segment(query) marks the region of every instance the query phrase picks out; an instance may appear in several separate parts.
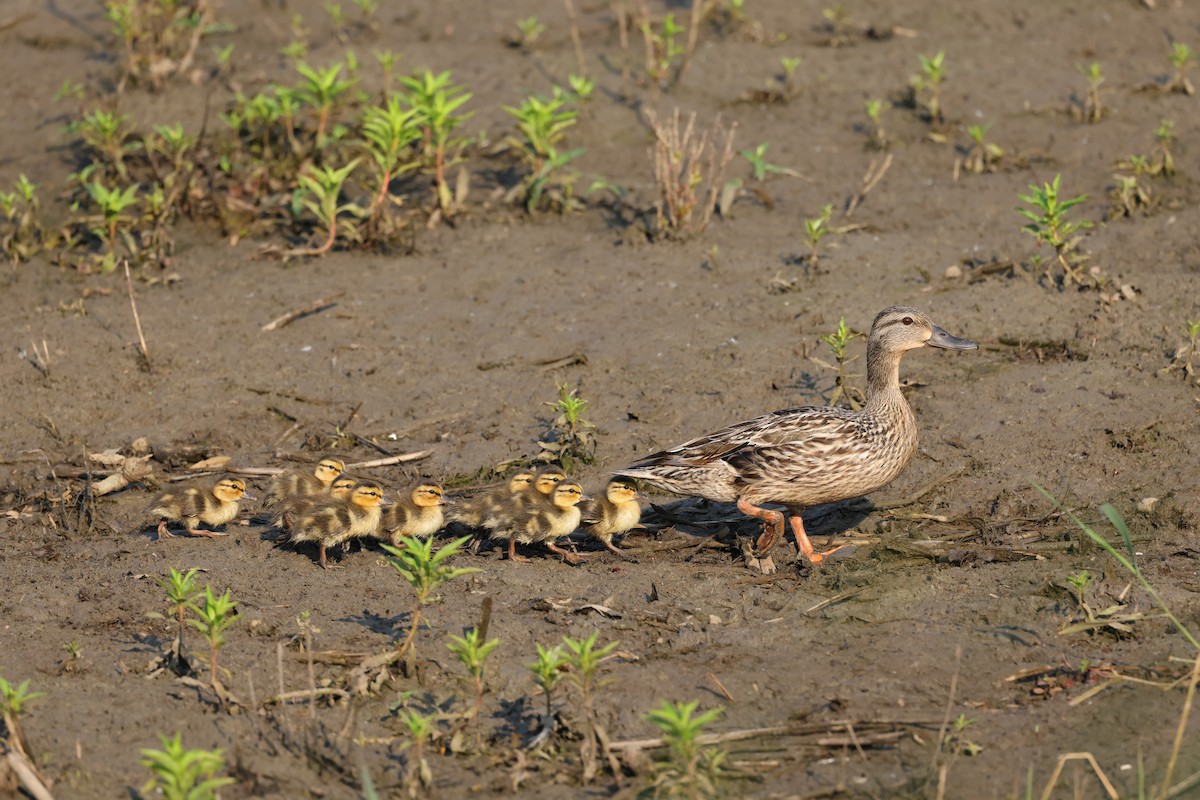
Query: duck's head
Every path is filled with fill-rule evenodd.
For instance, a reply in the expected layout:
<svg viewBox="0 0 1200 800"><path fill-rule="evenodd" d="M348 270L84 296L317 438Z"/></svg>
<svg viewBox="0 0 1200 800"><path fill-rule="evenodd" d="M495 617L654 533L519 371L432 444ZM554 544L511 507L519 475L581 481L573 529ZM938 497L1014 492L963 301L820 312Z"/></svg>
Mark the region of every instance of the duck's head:
<svg viewBox="0 0 1200 800"><path fill-rule="evenodd" d="M424 508L441 506L446 504L441 487L435 484L429 483L423 483L416 486L411 493L411 499L414 505L418 507Z"/></svg>
<svg viewBox="0 0 1200 800"><path fill-rule="evenodd" d="M532 485L535 477L533 472L527 470L523 470L513 475L509 480L508 485L510 492L514 494L527 488Z"/></svg>
<svg viewBox="0 0 1200 800"><path fill-rule="evenodd" d="M253 500L254 498L246 495L246 488L245 484L242 480L235 478L224 478L217 482L212 491L214 496L224 502L236 502L244 498Z"/></svg>
<svg viewBox="0 0 1200 800"><path fill-rule="evenodd" d="M349 496L358 484L357 480L350 477L343 476L335 479L331 485L330 492L331 496L339 499L343 499Z"/></svg>
<svg viewBox="0 0 1200 800"><path fill-rule="evenodd" d="M382 488L375 484L368 483L356 486L350 495L350 501L355 505L364 508L374 508L386 503Z"/></svg>
<svg viewBox="0 0 1200 800"><path fill-rule="evenodd" d="M533 485L538 491L544 495L550 495L558 484L564 480L566 476L562 469L554 466L547 466L539 470L535 477Z"/></svg>
<svg viewBox="0 0 1200 800"><path fill-rule="evenodd" d="M627 478L621 477L616 477L611 480L608 485L606 491L606 496L609 502L615 505L620 505L631 501L636 502L640 495L633 481Z"/></svg>
<svg viewBox="0 0 1200 800"><path fill-rule="evenodd" d="M566 509L576 505L583 500L589 499L584 493L582 487L576 480L563 480L554 486L551 496L552 503L559 508Z"/></svg>
<svg viewBox="0 0 1200 800"><path fill-rule="evenodd" d="M950 334L932 321L926 314L914 308L902 306L894 306L883 310L876 316L870 332L869 343L876 344L884 350L897 353L926 346L955 350L969 350L978 349L977 343Z"/></svg>
<svg viewBox="0 0 1200 800"><path fill-rule="evenodd" d="M329 485L343 473L345 469L345 465L343 461L331 458L321 460L317 465L314 471L315 476L324 484Z"/></svg>

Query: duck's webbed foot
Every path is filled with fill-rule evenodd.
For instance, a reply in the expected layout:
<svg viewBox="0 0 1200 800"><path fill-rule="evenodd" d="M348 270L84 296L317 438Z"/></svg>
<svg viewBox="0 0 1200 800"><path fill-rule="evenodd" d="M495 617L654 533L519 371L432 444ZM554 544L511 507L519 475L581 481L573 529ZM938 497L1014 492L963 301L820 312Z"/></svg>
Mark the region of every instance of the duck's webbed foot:
<svg viewBox="0 0 1200 800"><path fill-rule="evenodd" d="M784 514L780 511L758 507L753 505L744 499L738 499L737 508L743 513L763 520L763 531L756 543L754 556L760 559L765 558L775 546L783 537L784 531Z"/></svg>
<svg viewBox="0 0 1200 800"><path fill-rule="evenodd" d="M799 513L793 513L789 521L799 550L802 556L814 564L820 564L824 558L849 546L850 545L840 545L825 551L817 552L811 543L804 529L803 521Z"/></svg>

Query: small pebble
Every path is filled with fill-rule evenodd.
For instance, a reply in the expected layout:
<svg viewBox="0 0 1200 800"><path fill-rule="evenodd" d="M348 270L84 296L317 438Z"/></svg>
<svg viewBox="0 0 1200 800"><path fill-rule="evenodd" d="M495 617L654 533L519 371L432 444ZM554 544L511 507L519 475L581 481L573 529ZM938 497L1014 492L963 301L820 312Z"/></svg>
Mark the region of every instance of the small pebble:
<svg viewBox="0 0 1200 800"><path fill-rule="evenodd" d="M961 267L956 264L946 268L944 276L947 280L956 280L961 278L963 273Z"/></svg>

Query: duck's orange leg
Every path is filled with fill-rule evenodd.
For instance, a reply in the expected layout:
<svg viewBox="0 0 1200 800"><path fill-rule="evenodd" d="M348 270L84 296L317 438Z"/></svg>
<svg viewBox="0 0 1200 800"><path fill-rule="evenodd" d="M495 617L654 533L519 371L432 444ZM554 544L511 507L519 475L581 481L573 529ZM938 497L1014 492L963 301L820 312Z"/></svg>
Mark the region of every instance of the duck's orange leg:
<svg viewBox="0 0 1200 800"><path fill-rule="evenodd" d="M743 513L763 520L763 531L756 543L756 555L762 557L769 553L772 548L783 538L784 530L784 514L776 510L761 508L753 505L744 499L738 499L737 508Z"/></svg>
<svg viewBox="0 0 1200 800"><path fill-rule="evenodd" d="M543 544L551 551L561 556L565 562L571 565L577 565L583 561L582 557L574 553L572 553L560 547L551 541L547 541Z"/></svg>
<svg viewBox="0 0 1200 800"><path fill-rule="evenodd" d="M798 547L803 557L815 564L820 563L826 557L850 545L841 545L822 552L816 552L805 531L802 518L799 513L791 513L789 521Z"/></svg>

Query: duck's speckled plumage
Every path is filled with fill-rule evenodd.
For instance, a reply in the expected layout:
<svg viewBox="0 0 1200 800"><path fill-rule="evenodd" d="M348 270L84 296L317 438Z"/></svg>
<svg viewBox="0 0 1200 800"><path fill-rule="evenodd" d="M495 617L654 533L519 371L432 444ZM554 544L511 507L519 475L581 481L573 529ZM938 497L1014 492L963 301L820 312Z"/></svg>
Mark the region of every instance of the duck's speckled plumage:
<svg viewBox="0 0 1200 800"><path fill-rule="evenodd" d="M263 508L269 508L281 504L285 504L299 498L328 496L330 485L345 471L345 463L339 459L330 458L321 460L315 467L312 473L297 472L285 473L272 478L270 488L263 500Z"/></svg>
<svg viewBox="0 0 1200 800"><path fill-rule="evenodd" d="M346 500L332 500L318 505L296 518L291 531L290 539L292 543L310 541L319 543L321 567L327 567L326 555L327 549L351 539L375 535L379 525L382 513L381 504L385 502L382 489L373 482L357 485Z"/></svg>
<svg viewBox="0 0 1200 800"><path fill-rule="evenodd" d="M621 550L612 542L614 536L626 533L639 524L641 516L640 496L632 480L618 477L610 480L604 496L589 501L581 506L581 520L587 527L588 533L607 547L612 552L622 556Z"/></svg>
<svg viewBox="0 0 1200 800"><path fill-rule="evenodd" d="M146 514L159 518L158 533L160 538L172 538L166 526L168 521L180 521L190 535L211 537L228 535L222 532L199 530L198 525L202 523L211 527L222 526L235 519L239 511L239 501L247 496L244 481L234 478L222 478L210 489L192 488L160 495L144 510Z"/></svg>
<svg viewBox="0 0 1200 800"><path fill-rule="evenodd" d="M905 351L927 345L949 349L975 349L978 345L948 334L917 309L899 306L884 309L875 318L867 344L867 401L859 412L835 407L802 407L785 409L744 421L653 455L618 474L640 479L669 491L724 502L738 502L743 511L764 517L782 532L782 517L775 512L747 508L770 502L787 506L793 515L792 523L804 552L816 561L799 520L800 509L866 494L887 485L902 472L915 455L918 439L915 417L899 386L899 363Z"/></svg>
<svg viewBox="0 0 1200 800"><path fill-rule="evenodd" d="M485 491L458 506L452 516L454 520L469 527L475 528L488 527L489 520L494 520L512 496L532 485L535 476L532 471L523 470L516 473L504 484Z"/></svg>
<svg viewBox="0 0 1200 800"><path fill-rule="evenodd" d="M382 515L379 528L381 537L388 539L395 545L399 545L399 538L403 536L429 537L444 526L444 501L442 486L431 483L423 483L416 486L409 492L401 494L399 500L385 510Z"/></svg>
<svg viewBox="0 0 1200 800"><path fill-rule="evenodd" d="M507 541L510 558L515 559L515 544L541 543L573 563L577 560L575 556L555 545L556 540L573 532L578 528L581 520L580 502L587 499L580 484L573 480L562 480L556 484L549 495L543 495L534 489L527 490L525 499L512 507L507 515L499 520L491 535L492 540Z"/></svg>

